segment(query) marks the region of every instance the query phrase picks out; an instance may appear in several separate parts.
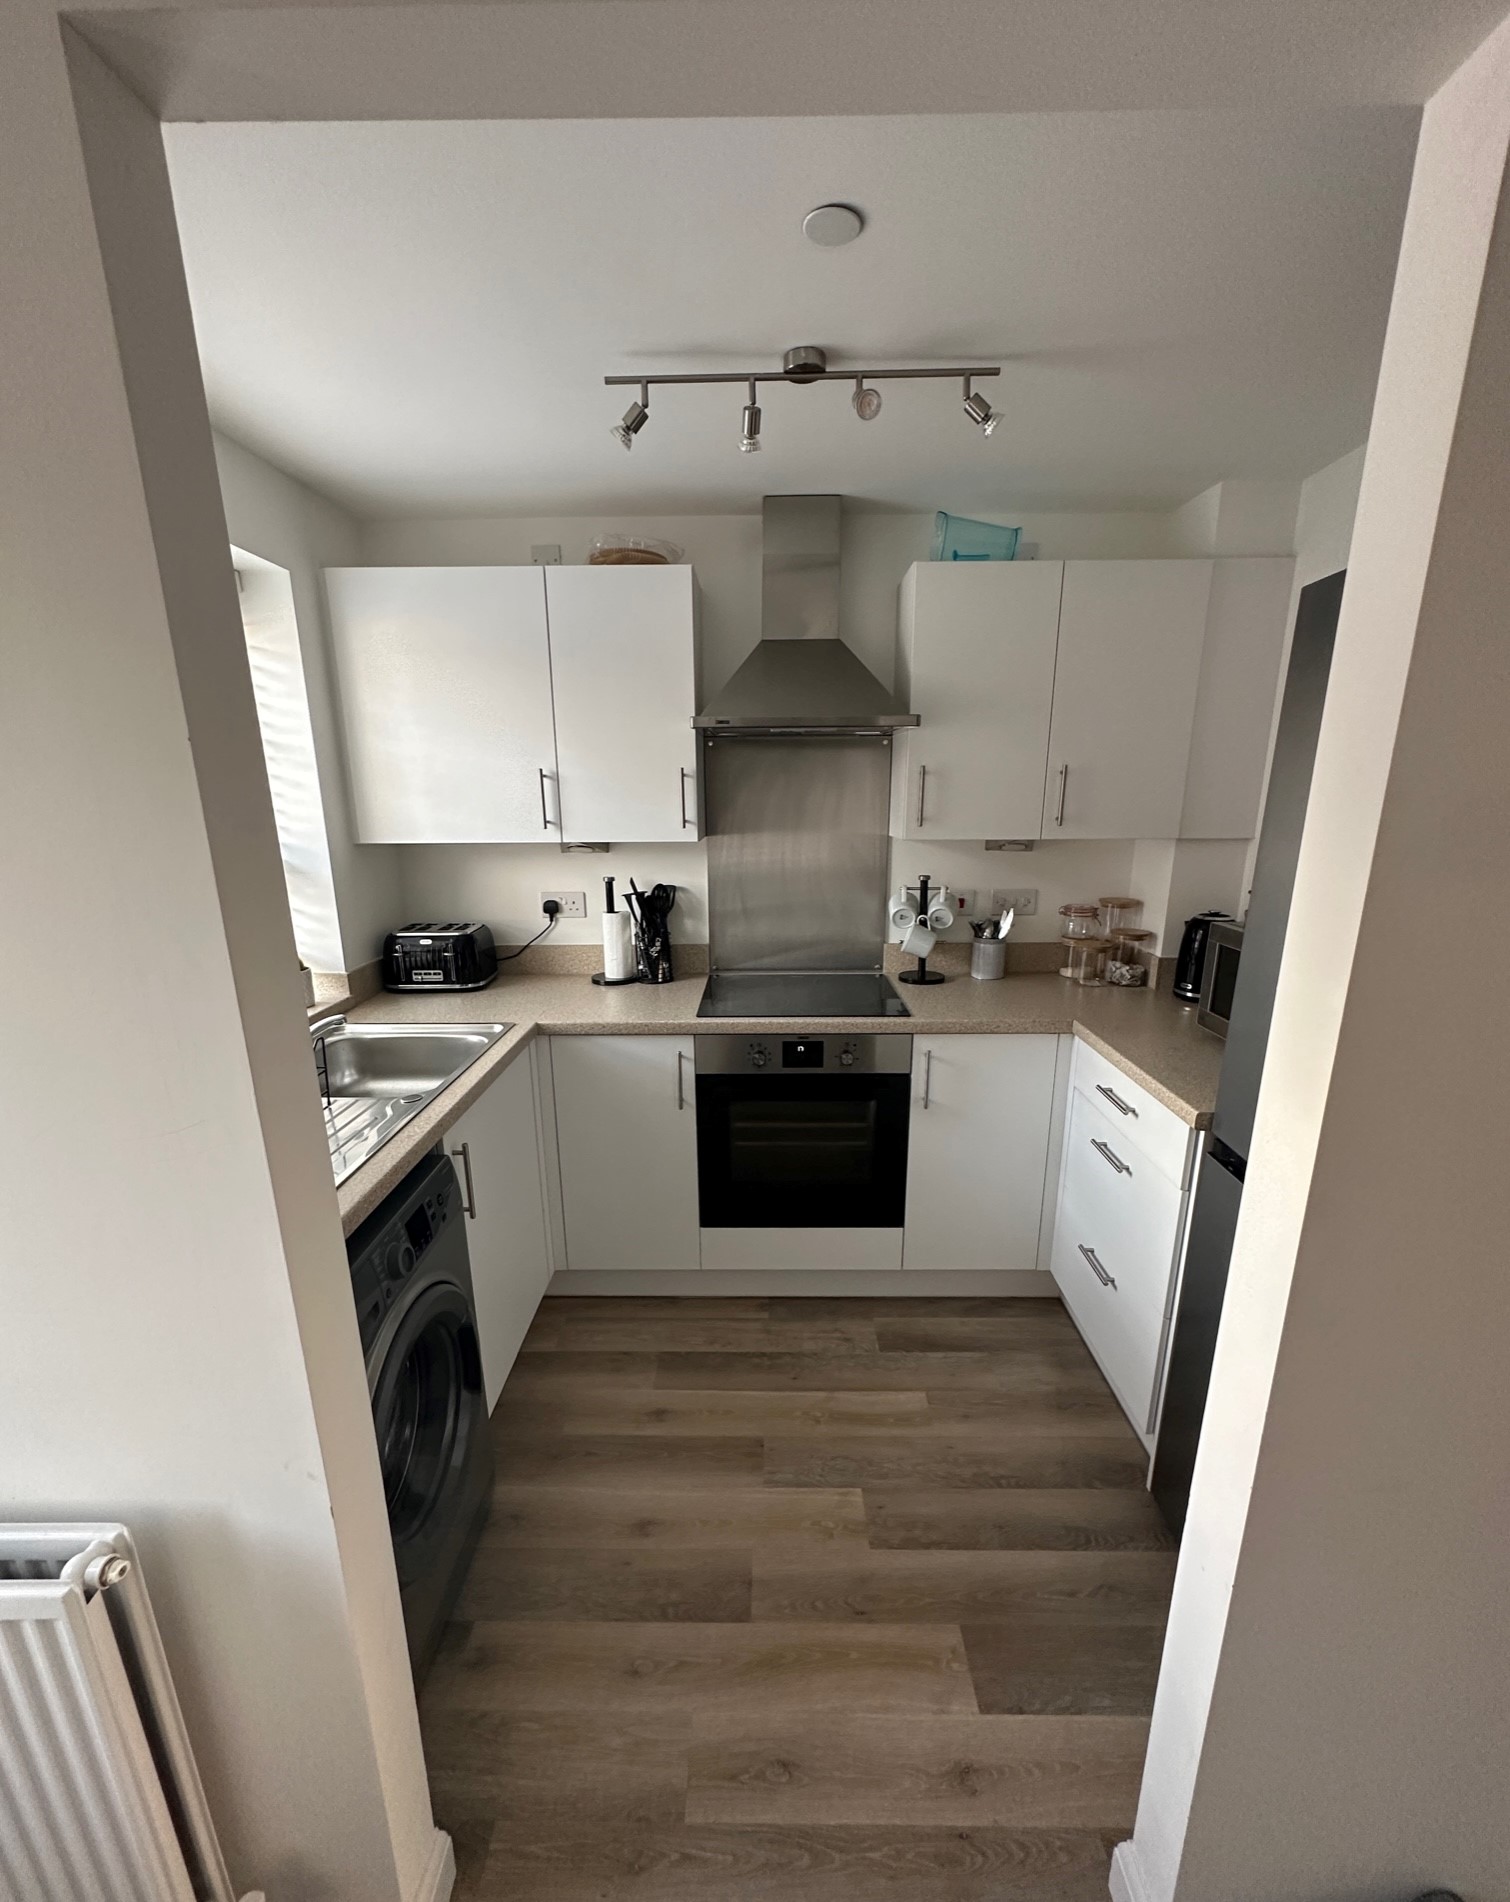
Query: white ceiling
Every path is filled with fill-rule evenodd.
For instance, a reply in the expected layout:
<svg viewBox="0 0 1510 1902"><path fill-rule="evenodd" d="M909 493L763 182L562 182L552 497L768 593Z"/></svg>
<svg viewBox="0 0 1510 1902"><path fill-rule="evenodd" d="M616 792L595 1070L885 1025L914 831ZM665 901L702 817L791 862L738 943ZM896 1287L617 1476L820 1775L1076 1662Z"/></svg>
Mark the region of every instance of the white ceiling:
<svg viewBox="0 0 1510 1902"><path fill-rule="evenodd" d="M882 504L972 512L1172 506L1222 477L1298 477L1353 447L1366 432L1418 117L1411 108L1331 106L1322 112L1032 114L894 118L168 125L165 135L213 416L230 433L364 515L745 510L766 491L831 490ZM765 387L765 452L738 454L739 389L664 390L630 456L607 433L631 393L602 388L604 372L773 366L785 345L820 342L836 363L1002 361L1005 373L985 387L1007 419L988 441L966 422L954 384L888 385L880 419L860 425L843 386ZM870 223L853 246L825 252L801 237L802 213L830 198L857 203Z"/></svg>

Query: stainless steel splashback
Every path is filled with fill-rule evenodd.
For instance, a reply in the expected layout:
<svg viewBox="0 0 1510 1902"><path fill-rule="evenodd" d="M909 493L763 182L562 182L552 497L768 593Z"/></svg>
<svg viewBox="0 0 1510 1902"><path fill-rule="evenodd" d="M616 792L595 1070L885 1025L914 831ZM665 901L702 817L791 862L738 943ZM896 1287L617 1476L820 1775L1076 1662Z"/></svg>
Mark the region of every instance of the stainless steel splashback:
<svg viewBox="0 0 1510 1902"><path fill-rule="evenodd" d="M703 743L707 825L710 962L714 971L879 971L884 945L891 740L885 735L742 734L737 731L706 732Z"/></svg>

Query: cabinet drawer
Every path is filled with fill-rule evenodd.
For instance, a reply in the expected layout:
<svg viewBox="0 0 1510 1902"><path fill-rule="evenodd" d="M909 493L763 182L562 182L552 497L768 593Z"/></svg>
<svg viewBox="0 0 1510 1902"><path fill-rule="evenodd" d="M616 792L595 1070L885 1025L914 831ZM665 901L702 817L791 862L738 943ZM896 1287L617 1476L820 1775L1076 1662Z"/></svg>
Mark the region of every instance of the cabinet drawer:
<svg viewBox="0 0 1510 1902"><path fill-rule="evenodd" d="M1187 1196L1146 1158L1088 1097L1078 1089L1071 1092L1062 1163L1062 1198L1099 1237L1091 1243L1127 1298L1156 1328L1162 1322Z"/></svg>
<svg viewBox="0 0 1510 1902"><path fill-rule="evenodd" d="M1053 1276L1074 1321L1136 1431L1146 1442L1160 1343L1160 1325L1136 1299L1124 1264L1108 1246L1101 1223L1066 1198L1060 1208L1051 1263ZM1100 1264L1100 1272L1090 1263L1092 1254Z"/></svg>
<svg viewBox="0 0 1510 1902"><path fill-rule="evenodd" d="M1102 1109L1119 1130L1123 1141L1132 1143L1179 1189L1187 1185L1195 1131L1145 1089L1077 1036L1070 1084Z"/></svg>

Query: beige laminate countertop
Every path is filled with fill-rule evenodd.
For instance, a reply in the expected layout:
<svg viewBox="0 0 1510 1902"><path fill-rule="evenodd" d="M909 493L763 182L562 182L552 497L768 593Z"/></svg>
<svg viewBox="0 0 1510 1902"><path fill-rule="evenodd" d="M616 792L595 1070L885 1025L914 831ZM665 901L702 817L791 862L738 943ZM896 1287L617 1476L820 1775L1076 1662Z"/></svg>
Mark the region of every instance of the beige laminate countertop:
<svg viewBox="0 0 1510 1902"><path fill-rule="evenodd" d="M578 974L501 976L483 991L436 994L382 994L348 1010L349 1021L381 1023L510 1023L513 1028L337 1190L344 1231L349 1234L536 1035L859 1034L1075 1034L1141 1085L1190 1127L1205 1127L1211 1120L1224 1045L1196 1023L1194 1008L1177 1004L1167 992L1076 987L1055 975L1014 975L991 983L953 975L941 986L904 990L911 1019L697 1019L696 1012L706 979L701 973L663 986L635 985L604 989Z"/></svg>

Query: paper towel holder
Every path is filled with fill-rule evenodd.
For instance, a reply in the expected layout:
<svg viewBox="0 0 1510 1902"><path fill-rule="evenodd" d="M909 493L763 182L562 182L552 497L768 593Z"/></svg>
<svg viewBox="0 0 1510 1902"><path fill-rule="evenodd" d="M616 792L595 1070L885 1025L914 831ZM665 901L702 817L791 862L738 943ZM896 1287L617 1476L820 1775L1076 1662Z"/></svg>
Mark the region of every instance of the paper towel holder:
<svg viewBox="0 0 1510 1902"><path fill-rule="evenodd" d="M929 972L927 968L928 959L925 955L919 957L914 971L899 973L897 981L908 985L926 985L939 984L946 981L946 975L941 972ZM943 889L933 887L927 874L920 876L918 914L921 921L928 916L930 890Z"/></svg>

